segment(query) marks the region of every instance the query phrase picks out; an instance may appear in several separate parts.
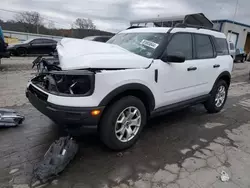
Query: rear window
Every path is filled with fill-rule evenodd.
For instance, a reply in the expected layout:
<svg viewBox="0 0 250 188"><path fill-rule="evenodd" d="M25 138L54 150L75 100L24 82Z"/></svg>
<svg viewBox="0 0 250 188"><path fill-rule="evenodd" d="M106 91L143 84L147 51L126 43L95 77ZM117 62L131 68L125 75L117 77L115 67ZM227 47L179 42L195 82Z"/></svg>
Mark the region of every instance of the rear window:
<svg viewBox="0 0 250 188"><path fill-rule="evenodd" d="M217 55L228 55L229 53L227 40L222 38L215 38L216 42L216 47Z"/></svg>

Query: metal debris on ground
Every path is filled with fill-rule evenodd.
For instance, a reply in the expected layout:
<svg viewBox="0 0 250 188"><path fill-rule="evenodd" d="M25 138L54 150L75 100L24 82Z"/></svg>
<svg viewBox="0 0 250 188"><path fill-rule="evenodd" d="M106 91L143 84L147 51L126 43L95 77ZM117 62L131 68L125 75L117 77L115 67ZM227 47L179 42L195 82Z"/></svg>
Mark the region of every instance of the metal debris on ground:
<svg viewBox="0 0 250 188"><path fill-rule="evenodd" d="M23 121L25 119L24 116L22 116L15 111L10 109L6 109L0 108L0 127L14 127L20 125Z"/></svg>
<svg viewBox="0 0 250 188"><path fill-rule="evenodd" d="M69 136L67 137L62 137L57 140L53 143L45 154L44 157L43 161L36 165L34 169L34 176L43 183L48 182L46 181L50 180L55 177L61 172L65 169L65 168L75 156L78 150L78 146L76 142L70 137Z"/></svg>
<svg viewBox="0 0 250 188"><path fill-rule="evenodd" d="M230 179L228 174L224 171L222 171L221 174L221 180L222 182L226 182L230 180L228 179Z"/></svg>

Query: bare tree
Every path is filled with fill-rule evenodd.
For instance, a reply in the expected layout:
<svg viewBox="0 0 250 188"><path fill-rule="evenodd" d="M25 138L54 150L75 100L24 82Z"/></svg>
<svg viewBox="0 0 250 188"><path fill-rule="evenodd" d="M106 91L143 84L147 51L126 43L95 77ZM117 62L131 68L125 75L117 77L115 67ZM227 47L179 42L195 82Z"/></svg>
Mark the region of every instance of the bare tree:
<svg viewBox="0 0 250 188"><path fill-rule="evenodd" d="M91 19L77 18L74 24L77 28L82 29L94 29L92 30L96 29L96 27Z"/></svg>
<svg viewBox="0 0 250 188"><path fill-rule="evenodd" d="M27 24L28 29L29 33L32 27L36 27L36 30L38 34L39 32L39 27L43 25L43 19L39 13L37 12L30 12L27 11L19 13L15 16L15 20L18 22L22 23Z"/></svg>
<svg viewBox="0 0 250 188"><path fill-rule="evenodd" d="M55 22L50 20L48 23L48 28L50 29L54 29L55 27Z"/></svg>

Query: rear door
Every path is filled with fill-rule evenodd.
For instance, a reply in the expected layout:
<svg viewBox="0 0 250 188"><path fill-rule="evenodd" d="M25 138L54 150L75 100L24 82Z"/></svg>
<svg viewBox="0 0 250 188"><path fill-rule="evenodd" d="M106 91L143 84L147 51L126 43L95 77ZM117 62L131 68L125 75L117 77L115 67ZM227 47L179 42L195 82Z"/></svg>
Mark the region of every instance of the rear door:
<svg viewBox="0 0 250 188"><path fill-rule="evenodd" d="M196 65L198 69L197 74L197 85L200 87L196 87L200 90L196 91L200 94L198 95L203 95L208 94L211 90L215 80L218 76L218 72L220 68L221 64L220 59L217 55L212 36L207 35L203 34L193 34L194 39L195 59Z"/></svg>

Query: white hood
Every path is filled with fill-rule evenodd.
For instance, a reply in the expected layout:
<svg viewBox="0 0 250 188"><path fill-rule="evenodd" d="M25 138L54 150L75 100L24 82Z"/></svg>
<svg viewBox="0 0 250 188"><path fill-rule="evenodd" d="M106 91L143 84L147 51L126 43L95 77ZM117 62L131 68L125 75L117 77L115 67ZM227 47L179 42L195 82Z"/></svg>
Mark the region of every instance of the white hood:
<svg viewBox="0 0 250 188"><path fill-rule="evenodd" d="M79 39L63 39L57 44L57 49L60 63L60 67L64 70L80 69L95 68L113 69L124 68L144 68L150 65L153 60L135 54L128 51L116 45Z"/></svg>

